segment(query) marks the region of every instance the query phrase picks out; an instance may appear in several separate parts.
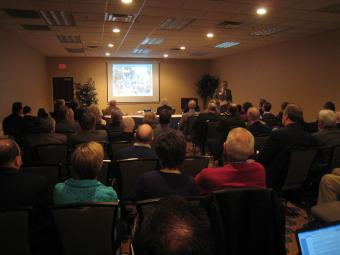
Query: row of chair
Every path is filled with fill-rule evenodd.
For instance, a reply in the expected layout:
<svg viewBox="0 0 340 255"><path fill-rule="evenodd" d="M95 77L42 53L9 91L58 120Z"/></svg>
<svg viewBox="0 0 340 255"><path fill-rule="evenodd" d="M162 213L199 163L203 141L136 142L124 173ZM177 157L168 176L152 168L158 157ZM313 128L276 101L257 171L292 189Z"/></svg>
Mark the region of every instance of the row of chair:
<svg viewBox="0 0 340 255"><path fill-rule="evenodd" d="M193 203L199 204L206 212L210 220L215 244L215 254L250 254L255 251L260 254L285 254L284 236L285 232L285 220L283 209L272 189L231 189L217 192L208 196L187 198ZM114 254L116 235L117 218L119 203L113 202L109 203L77 204L60 206L51 208L52 215L61 239L63 254L93 254L110 255ZM1 254L30 254L29 242L30 208L0 208L1 240ZM149 216L153 206L158 203L159 199L135 202L134 204L137 208L137 229L142 226L144 218Z"/></svg>

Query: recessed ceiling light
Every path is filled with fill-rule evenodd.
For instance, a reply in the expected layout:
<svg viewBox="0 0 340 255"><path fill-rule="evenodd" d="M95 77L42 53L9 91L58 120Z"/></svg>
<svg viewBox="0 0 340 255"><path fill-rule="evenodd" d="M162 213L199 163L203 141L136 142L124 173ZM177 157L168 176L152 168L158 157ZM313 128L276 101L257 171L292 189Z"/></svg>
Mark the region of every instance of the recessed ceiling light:
<svg viewBox="0 0 340 255"><path fill-rule="evenodd" d="M110 43L109 42L108 47L112 48L113 46L114 48L114 44Z"/></svg>
<svg viewBox="0 0 340 255"><path fill-rule="evenodd" d="M185 46L181 46L180 48L181 50L185 50L187 48Z"/></svg>
<svg viewBox="0 0 340 255"><path fill-rule="evenodd" d="M121 32L120 31L120 29L118 28L114 28L112 31L112 32L117 33Z"/></svg>
<svg viewBox="0 0 340 255"><path fill-rule="evenodd" d="M210 38L214 37L214 34L212 33L208 33L205 35L209 38Z"/></svg>
<svg viewBox="0 0 340 255"><path fill-rule="evenodd" d="M105 53L106 56L110 56L110 53L108 52Z"/></svg>
<svg viewBox="0 0 340 255"><path fill-rule="evenodd" d="M132 3L132 0L121 0L121 2L125 4L129 4Z"/></svg>
<svg viewBox="0 0 340 255"><path fill-rule="evenodd" d="M258 8L256 12L257 12L258 15L265 15L267 12L266 8L260 7L262 8Z"/></svg>
<svg viewBox="0 0 340 255"><path fill-rule="evenodd" d="M163 54L164 58L168 58L168 54L164 54L164 56Z"/></svg>

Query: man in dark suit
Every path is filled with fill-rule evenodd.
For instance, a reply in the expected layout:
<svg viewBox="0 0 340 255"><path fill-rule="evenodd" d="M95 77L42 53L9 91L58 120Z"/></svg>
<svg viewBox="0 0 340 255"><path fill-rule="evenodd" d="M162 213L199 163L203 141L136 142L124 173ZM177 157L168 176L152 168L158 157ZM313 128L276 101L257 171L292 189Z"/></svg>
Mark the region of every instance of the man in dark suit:
<svg viewBox="0 0 340 255"><path fill-rule="evenodd" d="M29 206L40 207L47 204L48 192L47 180L41 176L20 172L21 158L19 147L13 140L5 139L1 139L0 142L0 202L1 206Z"/></svg>
<svg viewBox="0 0 340 255"><path fill-rule="evenodd" d="M247 114L248 124L247 129L252 133L254 137L267 136L271 133L271 129L260 121L260 113L258 109L254 107L252 107L248 109Z"/></svg>
<svg viewBox="0 0 340 255"><path fill-rule="evenodd" d="M302 109L298 106L290 103L285 110L282 119L283 128L279 129L273 131L267 140L262 153L259 158L259 162L265 166L267 178L267 185L275 189L279 189L284 182L287 173L289 156L289 150L295 147L307 147L316 146L316 139L303 130L303 114Z"/></svg>
<svg viewBox="0 0 340 255"><path fill-rule="evenodd" d="M135 137L136 142L132 146L120 149L115 154L115 159L117 160L131 158L157 158L155 151L151 148L151 144L153 140L153 131L149 124L143 124L138 127L138 128L136 132Z"/></svg>
<svg viewBox="0 0 340 255"><path fill-rule="evenodd" d="M22 130L23 119L22 115L23 111L22 104L21 102L14 102L12 106L12 113L4 119L2 125L4 134L12 137L16 139L17 142L20 142Z"/></svg>
<svg viewBox="0 0 340 255"><path fill-rule="evenodd" d="M279 126L280 126L280 122L279 121L276 117L271 111L272 106L270 102L265 102L262 107L263 112L262 116L262 120L269 126L272 128Z"/></svg>
<svg viewBox="0 0 340 255"><path fill-rule="evenodd" d="M108 142L108 138L107 131L105 130L96 130L96 121L95 117L92 113L88 112L85 112L82 117L80 122L81 130L80 132L75 134L70 137L70 143L74 145L76 144L89 142L93 141L98 142Z"/></svg>
<svg viewBox="0 0 340 255"><path fill-rule="evenodd" d="M228 83L227 81L223 81L222 83L222 87L221 90L218 95L218 99L221 101L232 102L232 93L230 89L228 87Z"/></svg>

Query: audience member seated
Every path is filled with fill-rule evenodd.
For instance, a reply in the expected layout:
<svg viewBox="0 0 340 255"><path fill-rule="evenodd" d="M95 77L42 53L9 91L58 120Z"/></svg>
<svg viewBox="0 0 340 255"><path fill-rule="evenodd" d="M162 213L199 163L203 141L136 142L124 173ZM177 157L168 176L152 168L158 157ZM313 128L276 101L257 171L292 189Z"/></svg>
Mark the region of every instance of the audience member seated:
<svg viewBox="0 0 340 255"><path fill-rule="evenodd" d="M199 114L193 126L193 142L199 146L202 153L204 153L205 140L207 131L207 122L216 122L220 120L220 118L217 112L217 106L214 102L210 102L207 107L207 109Z"/></svg>
<svg viewBox="0 0 340 255"><path fill-rule="evenodd" d="M247 113L249 108L253 107L252 103L250 102L245 102L242 106L241 119L245 122L249 121L248 120Z"/></svg>
<svg viewBox="0 0 340 255"><path fill-rule="evenodd" d="M340 131L336 127L336 115L334 111L330 110L322 110L319 112L318 121L319 132L313 134L313 136L317 139L318 145L321 148L327 148L335 146L340 145Z"/></svg>
<svg viewBox="0 0 340 255"><path fill-rule="evenodd" d="M339 130L340 128L340 111L336 112L336 126Z"/></svg>
<svg viewBox="0 0 340 255"><path fill-rule="evenodd" d="M169 113L173 113L173 111L172 107L168 105L168 101L167 98L163 98L161 101L161 106L158 107L157 110L156 114L159 115L160 115L161 111L166 109L167 110L171 112Z"/></svg>
<svg viewBox="0 0 340 255"><path fill-rule="evenodd" d="M21 160L20 150L18 146L13 140L5 139L1 139L0 142L0 202L1 206L30 206L37 207L46 206L48 201L48 186L45 178L34 174L20 172Z"/></svg>
<svg viewBox="0 0 340 255"><path fill-rule="evenodd" d="M197 195L198 191L194 180L191 176L183 175L178 168L185 158L186 148L186 142L184 137L179 131L171 130L162 134L155 140L154 147L160 162L161 169L158 171L150 171L140 176L136 194L138 199L142 200L143 199L162 197L170 195L180 195L184 196Z"/></svg>
<svg viewBox="0 0 340 255"><path fill-rule="evenodd" d="M190 100L188 103L188 112L184 113L181 118L178 125L179 130L181 130L185 136L188 135L188 118L195 115L198 115L198 112L195 111L196 105L196 101L194 100Z"/></svg>
<svg viewBox="0 0 340 255"><path fill-rule="evenodd" d="M109 140L112 141L134 141L134 131L135 123L133 118L129 117L124 117L122 120L122 132L118 134L113 136L114 135L109 134Z"/></svg>
<svg viewBox="0 0 340 255"><path fill-rule="evenodd" d="M259 162L263 164L266 170L267 182L267 186L277 189L281 187L285 179L287 173L289 156L289 150L298 147L305 147L316 146L316 139L303 130L303 112L301 108L294 104L289 104L286 108L283 115L282 120L284 127L273 131L272 132L266 142L262 153L259 158Z"/></svg>
<svg viewBox="0 0 340 255"><path fill-rule="evenodd" d="M79 123L74 120L74 113L72 109L70 108L65 107L60 109L60 120L56 122L56 131L57 133L70 134L79 132L81 128L80 127Z"/></svg>
<svg viewBox="0 0 340 255"><path fill-rule="evenodd" d="M104 185L96 179L102 167L104 156L103 146L95 142L90 142L78 146L73 153L72 157L73 175L74 177L67 180L63 183L56 184L54 191L54 204L61 204L93 202L111 202L118 199L117 195L113 188Z"/></svg>
<svg viewBox="0 0 340 255"><path fill-rule="evenodd" d="M167 132L172 129L169 126L171 118L171 111L167 109L165 109L161 111L159 115L159 123L154 130L154 137L155 139L160 135L163 133Z"/></svg>
<svg viewBox="0 0 340 255"><path fill-rule="evenodd" d="M100 110L97 105L93 104L92 104L88 107L88 111L89 111L95 116L96 122L96 130L106 130L106 122L107 121L103 120Z"/></svg>
<svg viewBox="0 0 340 255"><path fill-rule="evenodd" d="M340 168L335 168L331 174L327 174L322 177L319 188L318 204L326 203L340 200Z"/></svg>
<svg viewBox="0 0 340 255"><path fill-rule="evenodd" d="M37 117L32 115L32 112L31 107L27 106L26 106L24 107L23 108L23 112L22 129L22 133L25 134L33 133L37 133L40 131L39 128L39 124L38 119Z"/></svg>
<svg viewBox="0 0 340 255"><path fill-rule="evenodd" d="M247 160L254 154L254 137L250 132L243 128L235 128L229 132L227 139L224 144L224 153L227 158L227 162L223 167L203 169L200 173L196 175L195 180L202 193L210 192L228 187L266 187L266 180L264 167L260 164L252 160Z"/></svg>
<svg viewBox="0 0 340 255"><path fill-rule="evenodd" d="M123 148L117 151L114 156L116 160L118 160L130 158L157 158L154 149L151 148L151 144L153 140L153 131L149 124L143 124L138 127L138 128L135 134L135 142L132 147Z"/></svg>
<svg viewBox="0 0 340 255"><path fill-rule="evenodd" d="M74 145L76 144L89 142L93 141L98 142L108 142L108 136L106 131L104 130L95 130L96 123L95 118L93 114L89 112L85 112L82 117L80 122L81 130L79 133L75 134L70 137L70 143Z"/></svg>
<svg viewBox="0 0 340 255"><path fill-rule="evenodd" d="M155 129L157 125L156 114L153 112L145 112L144 115L143 119L143 123L146 124L150 125L153 128L151 129Z"/></svg>
<svg viewBox="0 0 340 255"><path fill-rule="evenodd" d="M67 136L66 136L62 134L55 133L55 121L53 118L49 117L50 118L43 119L39 119L40 126L41 130L41 133L27 135L24 143L26 149L30 149L32 150L37 146L47 144L66 144L67 142Z"/></svg>
<svg viewBox="0 0 340 255"><path fill-rule="evenodd" d="M252 134L252 135L256 137L265 136L269 136L269 135L271 132L271 128L270 128L261 122L259 118L260 118L260 113L258 109L254 107L252 107L248 109L247 114L248 123L247 128Z"/></svg>
<svg viewBox="0 0 340 255"><path fill-rule="evenodd" d="M263 98L260 98L259 103L259 107L258 108L260 112L261 117L263 113L263 106L266 101L267 103L267 100Z"/></svg>
<svg viewBox="0 0 340 255"><path fill-rule="evenodd" d="M56 121L57 122L61 120L62 120L63 116L63 112L65 107L66 107L66 103L64 99L57 99L56 101L55 99L54 108L54 112L51 113L51 115Z"/></svg>
<svg viewBox="0 0 340 255"><path fill-rule="evenodd" d="M115 136L117 136L121 134L122 132L122 115L120 111L115 111L114 109L111 113L111 117L110 121L107 122L107 130L110 142L111 141L113 141Z"/></svg>
<svg viewBox="0 0 340 255"><path fill-rule="evenodd" d="M22 115L23 111L22 104L21 102L14 102L12 106L12 113L4 119L2 125L4 134L12 137L18 142L20 142L22 130L22 125L23 119Z"/></svg>
<svg viewBox="0 0 340 255"><path fill-rule="evenodd" d="M144 218L141 228L137 231L133 245L135 255L214 255L214 250L212 228L207 215L199 205L187 201L183 198L177 197L169 197L163 199L155 205L154 210Z"/></svg>
<svg viewBox="0 0 340 255"><path fill-rule="evenodd" d="M328 101L323 105L323 109L330 110L335 112L336 108L334 103L330 101Z"/></svg>
<svg viewBox="0 0 340 255"><path fill-rule="evenodd" d="M49 115L44 108L39 108L37 113L37 117L40 119L46 119L50 116Z"/></svg>
<svg viewBox="0 0 340 255"><path fill-rule="evenodd" d="M279 126L280 126L280 122L279 121L274 114L270 112L272 107L271 103L269 102L265 102L262 107L263 110L262 119L266 124L268 126L272 128Z"/></svg>
<svg viewBox="0 0 340 255"><path fill-rule="evenodd" d="M282 119L283 113L285 109L289 103L287 101L283 101L285 102L282 102L281 106L281 110L279 112L276 117L280 123L281 125L282 123Z"/></svg>
<svg viewBox="0 0 340 255"><path fill-rule="evenodd" d="M118 107L117 106L117 101L115 100L110 100L108 103L108 107L102 110L102 112L104 116L107 115L111 115L112 113L112 111L117 111L121 113L122 113L121 109Z"/></svg>

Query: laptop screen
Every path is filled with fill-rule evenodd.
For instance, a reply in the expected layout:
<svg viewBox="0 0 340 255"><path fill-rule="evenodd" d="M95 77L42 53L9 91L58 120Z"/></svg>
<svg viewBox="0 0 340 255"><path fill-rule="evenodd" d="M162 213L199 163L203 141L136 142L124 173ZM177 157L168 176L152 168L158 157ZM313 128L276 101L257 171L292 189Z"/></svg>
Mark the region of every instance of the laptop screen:
<svg viewBox="0 0 340 255"><path fill-rule="evenodd" d="M340 222L315 229L298 231L297 236L298 241L300 250L302 255L340 255Z"/></svg>

